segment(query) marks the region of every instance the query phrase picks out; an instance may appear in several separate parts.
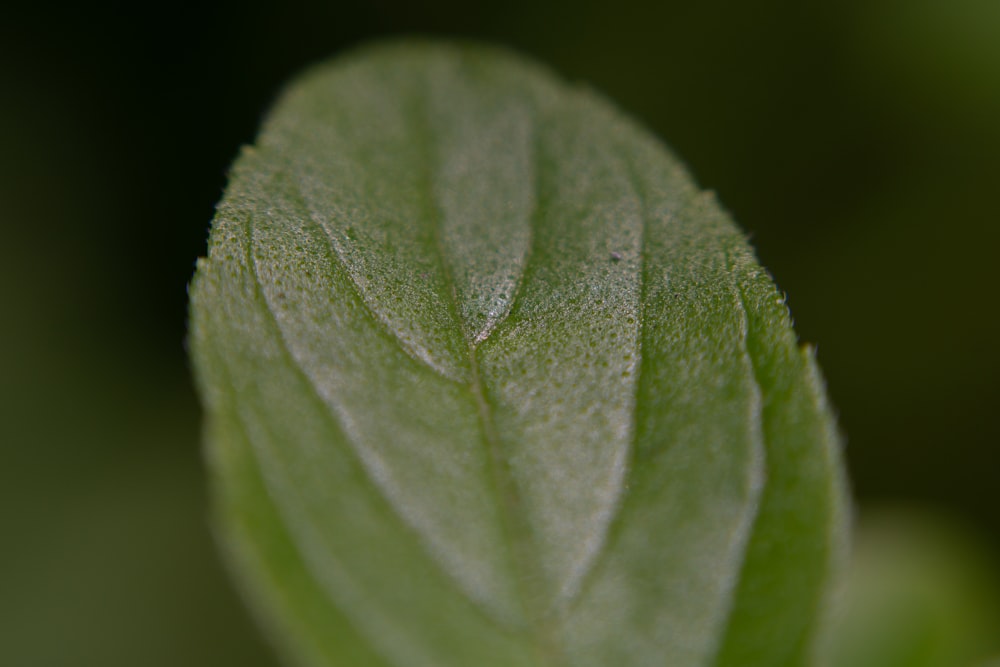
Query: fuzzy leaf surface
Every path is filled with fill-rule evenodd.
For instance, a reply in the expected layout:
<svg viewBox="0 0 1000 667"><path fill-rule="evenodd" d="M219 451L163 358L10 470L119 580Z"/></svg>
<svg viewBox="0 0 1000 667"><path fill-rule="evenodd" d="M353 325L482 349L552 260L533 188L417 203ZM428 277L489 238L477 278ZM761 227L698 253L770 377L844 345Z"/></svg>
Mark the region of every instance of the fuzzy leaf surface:
<svg viewBox="0 0 1000 667"><path fill-rule="evenodd" d="M820 627L828 583L843 550L844 500L839 445L812 354L795 340L783 299L712 195L697 190L682 167L659 142L593 92L563 83L538 66L492 48L398 43L371 48L312 70L288 88L253 146L238 158L192 287L192 349L204 404L222 541L257 613L281 650L302 664L401 667L793 666L807 664Z"/></svg>

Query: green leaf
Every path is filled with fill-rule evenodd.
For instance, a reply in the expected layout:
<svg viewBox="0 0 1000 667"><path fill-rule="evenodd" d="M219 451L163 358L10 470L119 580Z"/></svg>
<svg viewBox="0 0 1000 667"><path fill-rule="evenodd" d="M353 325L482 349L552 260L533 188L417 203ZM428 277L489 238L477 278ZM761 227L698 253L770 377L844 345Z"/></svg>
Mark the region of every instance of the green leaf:
<svg viewBox="0 0 1000 667"><path fill-rule="evenodd" d="M679 163L656 140L596 95L504 52L478 47L402 44L373 47L311 71L287 90L256 142L239 157L192 287L192 349L203 398L222 540L259 616L283 652L307 665L490 666L800 665L809 662L844 541L845 505L839 445L811 351L797 346L782 297L712 196L697 190Z"/></svg>
<svg viewBox="0 0 1000 667"><path fill-rule="evenodd" d="M865 515L860 525L844 598L844 614L834 634L836 638L833 665L842 667L989 667L985 659L1000 653L1000 572L996 558L977 533L955 517L912 509L886 508Z"/></svg>

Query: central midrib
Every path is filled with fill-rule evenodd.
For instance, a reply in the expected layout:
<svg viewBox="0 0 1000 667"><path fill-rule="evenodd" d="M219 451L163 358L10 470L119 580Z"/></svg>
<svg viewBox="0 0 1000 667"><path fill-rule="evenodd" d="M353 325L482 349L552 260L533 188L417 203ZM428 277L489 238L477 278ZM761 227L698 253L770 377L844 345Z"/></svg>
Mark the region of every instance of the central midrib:
<svg viewBox="0 0 1000 667"><path fill-rule="evenodd" d="M503 452L504 446L497 430L492 407L487 397L476 350L485 339L477 341L465 339L469 368L468 387L476 405L479 427L488 455L489 472L497 501L502 529L509 550L517 596L525 615L526 627L537 653L540 667L562 667L567 664L551 623L546 620L545 610L538 602L538 597L529 591L529 582L540 578L542 574L538 557L538 550L531 533L531 529L520 509L522 503L517 484L510 471ZM419 99L421 125L414 134L420 137L423 181L420 190L423 194L423 217L427 220L434 250L448 293L447 306L455 327L461 331L463 322L457 289L442 234L443 214L438 206L434 188L435 176L438 172L433 139L433 125L430 118L426 85Z"/></svg>

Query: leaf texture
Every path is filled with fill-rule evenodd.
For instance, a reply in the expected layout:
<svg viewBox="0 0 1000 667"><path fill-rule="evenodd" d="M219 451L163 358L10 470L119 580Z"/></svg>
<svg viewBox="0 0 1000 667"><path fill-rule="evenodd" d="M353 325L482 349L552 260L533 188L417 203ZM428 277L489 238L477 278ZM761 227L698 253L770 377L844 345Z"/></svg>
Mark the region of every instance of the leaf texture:
<svg viewBox="0 0 1000 667"><path fill-rule="evenodd" d="M222 540L253 604L280 648L301 664L393 667L807 665L821 625L830 578L842 556L846 506L839 444L812 354L796 343L782 297L711 194L700 192L662 145L597 95L502 51L480 47L406 43L371 47L307 73L285 93L258 138L238 159L192 287L191 343L203 400Z"/></svg>

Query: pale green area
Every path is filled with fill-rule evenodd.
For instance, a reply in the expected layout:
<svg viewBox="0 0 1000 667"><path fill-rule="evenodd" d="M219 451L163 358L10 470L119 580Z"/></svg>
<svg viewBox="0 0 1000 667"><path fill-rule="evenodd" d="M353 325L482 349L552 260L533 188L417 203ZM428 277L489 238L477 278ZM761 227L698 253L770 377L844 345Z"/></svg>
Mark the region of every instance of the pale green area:
<svg viewBox="0 0 1000 667"><path fill-rule="evenodd" d="M990 667L991 663L981 662L1000 651L1000 578L997 567L997 555L982 544L976 533L954 517L889 507L866 516L858 530L853 560L834 646L834 667Z"/></svg>
<svg viewBox="0 0 1000 667"><path fill-rule="evenodd" d="M784 303L736 227L657 141L589 90L570 87L510 54L477 48L408 44L371 48L312 71L287 90L257 142L238 159L192 291L192 345L205 405L219 516L233 564L277 642L286 652L312 665L479 666L808 665L826 612L829 581L841 564L846 520L840 448L812 354L797 344Z"/></svg>

